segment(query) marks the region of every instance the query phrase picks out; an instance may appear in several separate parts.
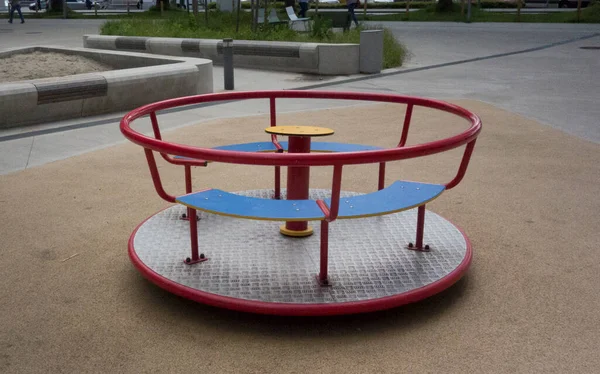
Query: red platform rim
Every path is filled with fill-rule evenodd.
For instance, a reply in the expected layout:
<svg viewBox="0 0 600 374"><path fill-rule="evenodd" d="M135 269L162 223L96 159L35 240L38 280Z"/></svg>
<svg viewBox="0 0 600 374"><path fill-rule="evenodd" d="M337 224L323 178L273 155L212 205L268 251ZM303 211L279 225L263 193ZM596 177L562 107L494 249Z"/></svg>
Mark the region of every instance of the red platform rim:
<svg viewBox="0 0 600 374"><path fill-rule="evenodd" d="M142 225L161 211L159 211L146 219L137 226L131 235L128 244L128 253L131 261L146 279L163 289L176 295L204 304L225 309L258 314L289 316L327 316L366 313L389 309L416 302L428 298L449 288L462 278L470 266L472 259L472 248L470 240L462 229L450 221L444 218L448 222L454 226L462 234L466 244L466 251L462 262L451 272L442 278L426 286L396 295L376 299L354 302L311 304L283 303L255 301L241 299L218 295L191 288L172 281L157 273L142 262L135 251L133 243L136 234Z"/></svg>

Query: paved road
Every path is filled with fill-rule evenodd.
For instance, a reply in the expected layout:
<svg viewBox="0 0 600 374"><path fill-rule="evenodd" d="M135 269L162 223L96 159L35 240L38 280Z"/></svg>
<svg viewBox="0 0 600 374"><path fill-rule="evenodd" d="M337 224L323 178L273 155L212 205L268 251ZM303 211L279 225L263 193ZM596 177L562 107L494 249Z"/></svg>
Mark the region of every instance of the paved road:
<svg viewBox="0 0 600 374"><path fill-rule="evenodd" d="M236 69L236 90L308 88L342 90L392 92L445 99L469 98L485 101L594 142L600 143L600 91L597 84L600 80L600 50L581 49L582 46L600 46L600 25L409 23L390 23L384 23L411 51L413 56L403 68L390 70L379 76L332 77L318 77L293 73L277 73ZM116 126L121 113L106 116L80 119L16 129L0 130L0 174L42 164L124 141ZM102 20L30 20L23 25L17 24L0 26L0 49L29 45L57 44L72 47L82 47L82 34L97 33ZM241 116L265 113L266 108L257 107L252 101L165 114L161 122L172 128L218 117ZM349 103L321 100L302 102L286 102L277 108L282 111L299 111L345 105ZM216 91L222 90L222 69L216 66L214 82Z"/></svg>
<svg viewBox="0 0 600 374"><path fill-rule="evenodd" d="M100 27L106 20L73 20L69 19L65 20L61 19L27 19L24 24L16 23L11 24L5 23L5 19L0 25L0 49L13 48L32 45L58 45L68 47L83 47L83 41L82 36L85 34L98 34Z"/></svg>
<svg viewBox="0 0 600 374"><path fill-rule="evenodd" d="M600 46L600 25L501 24L397 23L392 22L383 24L392 30L399 40L403 41L415 56L405 67L427 69L364 81L373 87L422 96L449 98L468 98L479 99L538 120L572 134L600 143L600 91L597 86L600 81L600 50L585 50L581 46ZM347 87L360 88L356 83ZM465 62L477 58L482 60Z"/></svg>
<svg viewBox="0 0 600 374"><path fill-rule="evenodd" d="M556 8L557 4L552 4L547 8L541 4L534 4L520 10L524 14L536 14L545 13L568 12L573 12L577 9L569 8ZM402 13L406 12L405 8L384 8L382 9L368 8L366 13L380 15ZM97 14L101 15L118 14L124 14L128 12L127 8L122 8L100 9L97 10ZM517 8L489 8L482 11L498 13L517 13ZM137 13L145 11L153 4L144 4L144 10L140 10L135 7L135 5L132 5L129 11L131 13ZM332 12L342 12L346 10L344 8L336 9L326 9L322 8L318 10L323 13ZM82 10L73 10L77 13L88 14L96 14L96 11L84 9ZM22 9L23 13L36 13L23 6ZM421 9L416 8L410 8L409 11L414 12ZM0 11L3 12L8 11L0 6ZM203 13L204 11L201 7L198 12ZM362 14L363 10L362 8L358 12ZM315 8L313 8L308 11L313 12ZM250 10L242 10L248 12Z"/></svg>

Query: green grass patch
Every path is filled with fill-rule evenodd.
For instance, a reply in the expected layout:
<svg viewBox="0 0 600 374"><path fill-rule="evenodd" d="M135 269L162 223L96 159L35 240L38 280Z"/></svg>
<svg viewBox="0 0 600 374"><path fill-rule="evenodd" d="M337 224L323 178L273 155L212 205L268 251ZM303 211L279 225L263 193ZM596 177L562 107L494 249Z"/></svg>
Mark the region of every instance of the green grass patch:
<svg viewBox="0 0 600 374"><path fill-rule="evenodd" d="M534 14L527 14L523 12L519 16L515 13L501 13L487 12L472 6L471 22L512 22L535 23L600 23L600 3L582 9L581 14L581 18L577 20L577 11ZM439 13L435 11L435 7L431 6L414 12L385 15L368 15L365 17L360 13L356 13L359 19L371 21L418 21L422 22L433 21L440 22L444 21L449 22L466 22L466 7L463 15L461 12L460 5L455 4L454 11Z"/></svg>
<svg viewBox="0 0 600 374"><path fill-rule="evenodd" d="M199 14L198 19L186 12L176 11L164 12L164 17L154 18L148 12L123 19L107 21L101 28L100 34L107 35L159 37L213 39L233 38L239 40L256 40L302 42L341 43L360 43L360 31L368 28L352 29L346 32L333 32L327 19L316 18L310 33L299 33L288 28L287 23L279 26L261 25L255 33L251 29L251 13L242 13L238 32L236 32L236 20L234 15L215 11L209 12L208 23L205 23L204 14ZM406 48L398 42L391 32L381 27L369 26L368 29L384 29L384 68L398 67L402 65L407 53ZM285 19L282 14L279 19Z"/></svg>
<svg viewBox="0 0 600 374"><path fill-rule="evenodd" d="M407 57L407 49L401 44L397 40L390 30L383 28L384 32L384 48L383 52L384 54L383 58L384 62L384 69L401 66L403 62Z"/></svg>

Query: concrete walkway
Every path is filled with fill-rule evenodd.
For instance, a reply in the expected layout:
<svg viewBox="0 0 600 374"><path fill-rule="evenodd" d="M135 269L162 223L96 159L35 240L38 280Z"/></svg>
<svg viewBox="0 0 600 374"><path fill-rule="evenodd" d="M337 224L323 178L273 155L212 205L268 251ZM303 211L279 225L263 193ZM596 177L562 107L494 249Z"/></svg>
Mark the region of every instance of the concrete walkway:
<svg viewBox="0 0 600 374"><path fill-rule="evenodd" d="M313 89L391 92L444 99L475 99L493 104L594 142L600 142L600 128L596 120L600 117L600 92L597 87L600 71L600 51L579 48L600 45L600 25L411 23L383 22L411 51L412 56L402 69L391 69L378 76L322 77L299 74L235 69L236 90L285 89ZM117 125L124 112L104 116L92 117L0 131L0 174L5 174L83 153L124 141ZM102 20L45 20L29 20L25 25L16 24L0 26L4 36L0 40L0 49L28 45L59 45L81 48L83 34L97 33ZM162 115L161 122L169 129L216 118L264 114L268 108L250 101L173 112ZM353 105L357 103L321 101L283 101L278 107L279 111L299 111ZM223 73L221 67L214 67L215 91L222 91Z"/></svg>

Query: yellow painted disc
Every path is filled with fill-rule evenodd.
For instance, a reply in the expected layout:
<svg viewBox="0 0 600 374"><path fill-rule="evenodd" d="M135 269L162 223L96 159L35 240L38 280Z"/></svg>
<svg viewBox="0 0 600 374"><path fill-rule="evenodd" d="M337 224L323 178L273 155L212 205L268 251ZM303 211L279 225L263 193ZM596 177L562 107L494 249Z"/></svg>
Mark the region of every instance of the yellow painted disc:
<svg viewBox="0 0 600 374"><path fill-rule="evenodd" d="M321 136L332 135L334 132L334 130L329 128L310 126L272 126L267 128L264 130L268 133L286 136Z"/></svg>
<svg viewBox="0 0 600 374"><path fill-rule="evenodd" d="M280 233L287 236L298 237L302 237L309 236L313 234L313 228L309 225L306 230L298 230L300 231L295 230L291 230L287 229L285 224L280 226Z"/></svg>

